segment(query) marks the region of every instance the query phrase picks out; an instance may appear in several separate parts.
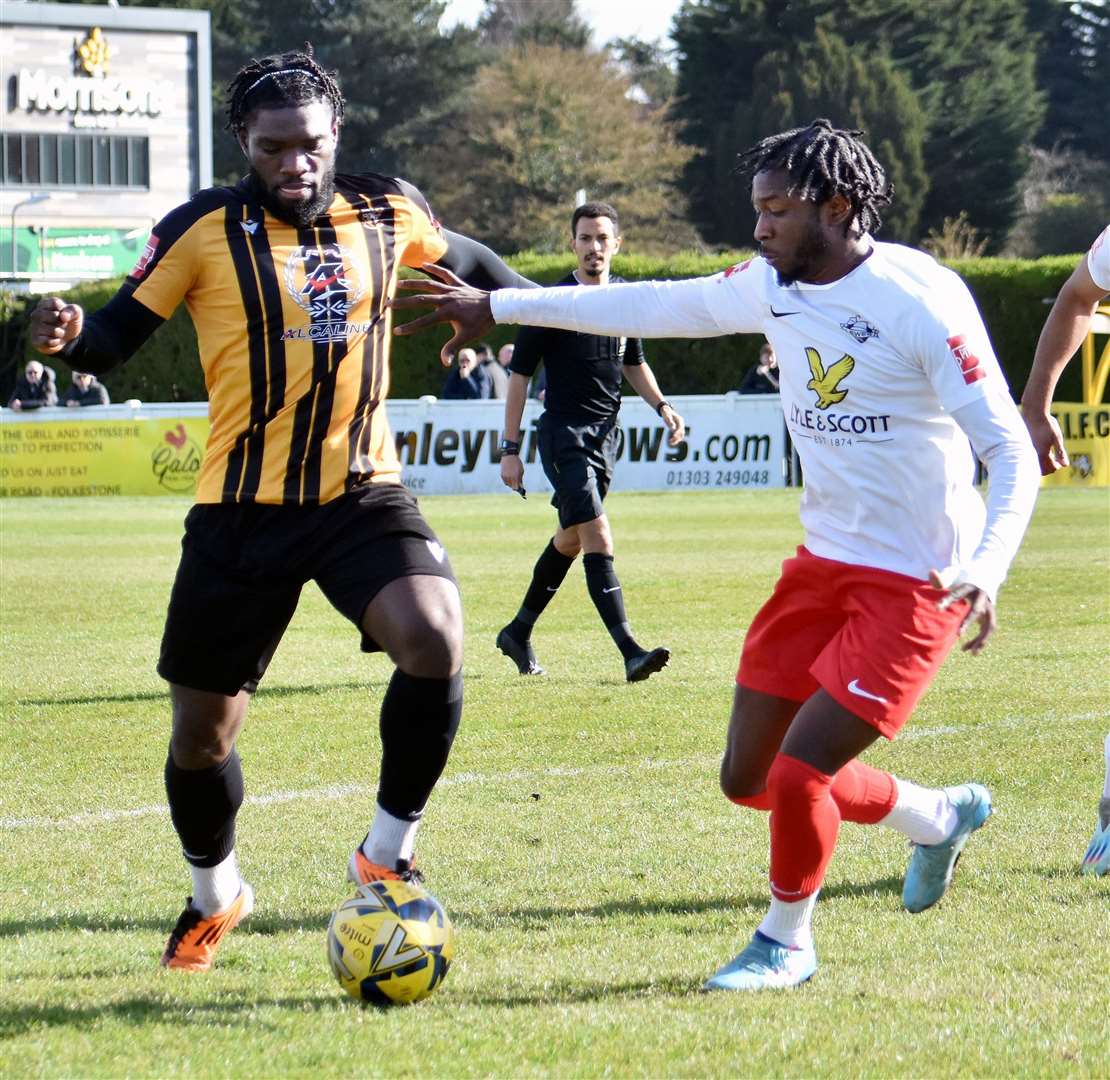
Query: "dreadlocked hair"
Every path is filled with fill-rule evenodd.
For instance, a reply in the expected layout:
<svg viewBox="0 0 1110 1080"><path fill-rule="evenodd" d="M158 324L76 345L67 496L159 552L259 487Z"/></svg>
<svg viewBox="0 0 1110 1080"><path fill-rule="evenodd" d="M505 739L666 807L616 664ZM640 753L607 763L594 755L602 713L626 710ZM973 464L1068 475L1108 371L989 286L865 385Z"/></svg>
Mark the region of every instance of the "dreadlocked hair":
<svg viewBox="0 0 1110 1080"><path fill-rule="evenodd" d="M337 123L342 121L345 101L335 77L336 73L326 71L314 60L312 45L306 42L304 50L268 56L252 62L240 69L227 87L227 128L236 136L244 131L249 117L256 109L296 107L323 99L330 103Z"/></svg>
<svg viewBox="0 0 1110 1080"><path fill-rule="evenodd" d="M762 170L783 169L792 181L791 194L820 204L839 193L849 202L852 212L844 227L845 236L855 221L863 232L875 233L882 223L878 207L891 204L894 188L887 182L885 172L870 150L862 141L863 131L836 129L827 118L819 118L810 124L767 137L738 154L735 173L753 176Z"/></svg>

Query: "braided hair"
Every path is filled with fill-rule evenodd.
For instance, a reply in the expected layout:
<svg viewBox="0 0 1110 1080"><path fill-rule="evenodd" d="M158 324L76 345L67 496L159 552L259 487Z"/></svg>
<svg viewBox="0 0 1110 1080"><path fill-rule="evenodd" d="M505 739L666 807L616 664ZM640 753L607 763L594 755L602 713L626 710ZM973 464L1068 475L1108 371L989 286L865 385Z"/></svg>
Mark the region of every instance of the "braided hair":
<svg viewBox="0 0 1110 1080"><path fill-rule="evenodd" d="M820 118L805 127L796 128L767 137L738 154L735 173L753 176L763 170L784 169L792 183L791 194L821 204L837 194L844 196L853 212L844 225L845 236L855 220L863 232L875 233L881 224L879 208L892 202L893 187L887 182L885 172L868 147L861 140L863 131L835 129L827 118Z"/></svg>
<svg viewBox="0 0 1110 1080"><path fill-rule="evenodd" d="M297 107L321 100L329 101L337 124L342 121L345 103L334 73L326 71L314 60L312 45L306 42L304 50L272 55L253 61L240 69L227 87L227 129L237 136L244 132L250 115L257 109Z"/></svg>

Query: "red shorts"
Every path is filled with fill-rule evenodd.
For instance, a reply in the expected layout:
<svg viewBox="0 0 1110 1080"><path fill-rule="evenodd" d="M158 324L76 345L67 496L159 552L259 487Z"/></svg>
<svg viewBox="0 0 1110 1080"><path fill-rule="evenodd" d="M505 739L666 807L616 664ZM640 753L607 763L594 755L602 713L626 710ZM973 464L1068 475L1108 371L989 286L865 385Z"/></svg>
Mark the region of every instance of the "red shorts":
<svg viewBox="0 0 1110 1080"><path fill-rule="evenodd" d="M804 701L821 687L846 709L876 727L884 737L892 738L906 721L955 642L969 605L963 600L940 612L935 605L943 593L923 581L897 573L820 558L799 546L796 556L783 562L782 575L772 595L757 614L746 635L736 681L746 688L794 701Z"/></svg>

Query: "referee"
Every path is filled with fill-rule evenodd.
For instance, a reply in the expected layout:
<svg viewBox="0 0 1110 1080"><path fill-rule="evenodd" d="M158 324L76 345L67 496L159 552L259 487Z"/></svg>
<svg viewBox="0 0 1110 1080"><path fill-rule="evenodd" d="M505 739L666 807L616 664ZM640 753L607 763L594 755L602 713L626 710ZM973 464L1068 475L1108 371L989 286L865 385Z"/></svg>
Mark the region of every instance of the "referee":
<svg viewBox="0 0 1110 1080"><path fill-rule="evenodd" d="M665 667L671 655L665 647L646 650L633 638L625 611L621 586L613 565L613 541L609 522L602 505L611 481L619 443L619 414L622 374L669 428L669 445L675 446L685 438L684 421L664 399L638 340L524 326L518 334L511 364L501 451L501 477L506 486L523 492L524 467L520 457L522 416L530 378L542 360L546 374L545 410L539 425L539 450L544 471L555 491L551 501L559 513L557 530L535 565L531 581L517 615L497 636L497 647L516 664L520 675L542 675L530 641L532 628L564 580L575 558L581 551L588 590L601 619L623 656L627 682L641 681ZM576 207L572 219L572 244L579 266L558 285L602 285L622 280L610 275L610 265L621 244L618 215L611 204L593 201Z"/></svg>

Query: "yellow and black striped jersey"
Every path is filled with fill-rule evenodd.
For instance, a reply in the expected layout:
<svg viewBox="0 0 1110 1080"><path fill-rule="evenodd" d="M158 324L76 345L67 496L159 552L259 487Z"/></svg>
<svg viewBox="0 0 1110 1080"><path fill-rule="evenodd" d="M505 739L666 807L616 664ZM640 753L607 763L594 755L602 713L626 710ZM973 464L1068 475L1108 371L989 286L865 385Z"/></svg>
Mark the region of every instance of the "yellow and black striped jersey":
<svg viewBox="0 0 1110 1080"><path fill-rule="evenodd" d="M165 217L154 229L144 252L124 287L135 300L164 320L184 301L195 325L210 405L210 434L197 486L197 502L251 502L306 505L325 502L364 482L399 483L400 468L383 404L389 389L390 307L399 268L438 262L448 246L420 191L406 182L371 173L335 176L336 193L328 211L308 227L287 224L263 209L248 179L233 187L207 189Z"/></svg>

